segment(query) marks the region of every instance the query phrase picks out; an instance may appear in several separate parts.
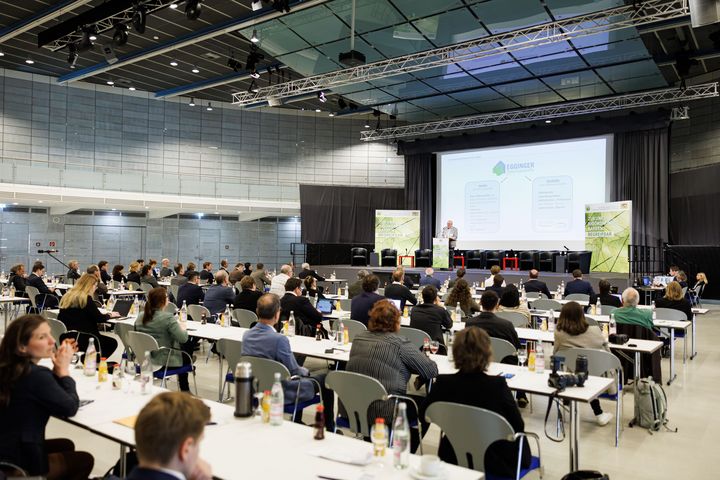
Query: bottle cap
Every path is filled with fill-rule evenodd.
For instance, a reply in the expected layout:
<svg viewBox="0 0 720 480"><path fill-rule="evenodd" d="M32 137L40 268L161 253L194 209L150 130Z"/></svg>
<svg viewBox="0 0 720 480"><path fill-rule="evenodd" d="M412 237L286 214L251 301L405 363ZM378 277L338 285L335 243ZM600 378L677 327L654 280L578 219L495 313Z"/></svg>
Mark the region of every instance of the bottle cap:
<svg viewBox="0 0 720 480"><path fill-rule="evenodd" d="M377 419L376 417L375 423L378 424L384 424L385 422L384 423L384 418L380 417L378 417Z"/></svg>
<svg viewBox="0 0 720 480"><path fill-rule="evenodd" d="M318 404L316 410L318 412L323 412L324 410L324 406L322 404Z"/></svg>
<svg viewBox="0 0 720 480"><path fill-rule="evenodd" d="M269 396L271 392L270 390L265 390L264 393L264 395L268 395Z"/></svg>
<svg viewBox="0 0 720 480"><path fill-rule="evenodd" d="M101 357L101 361L107 361L107 357Z"/></svg>

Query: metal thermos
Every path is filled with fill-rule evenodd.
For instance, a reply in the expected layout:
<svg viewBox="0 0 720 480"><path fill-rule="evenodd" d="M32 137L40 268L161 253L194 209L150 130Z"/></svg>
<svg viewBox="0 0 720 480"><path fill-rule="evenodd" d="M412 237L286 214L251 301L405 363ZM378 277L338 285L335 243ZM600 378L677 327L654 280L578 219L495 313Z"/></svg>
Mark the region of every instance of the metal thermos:
<svg viewBox="0 0 720 480"><path fill-rule="evenodd" d="M247 417L252 416L254 412L253 407L253 380L251 365L249 362L239 362L236 367L234 376L236 389L235 396L235 408L234 417Z"/></svg>
<svg viewBox="0 0 720 480"><path fill-rule="evenodd" d="M583 374L588 375L588 359L586 355L581 354L576 357L575 375Z"/></svg>

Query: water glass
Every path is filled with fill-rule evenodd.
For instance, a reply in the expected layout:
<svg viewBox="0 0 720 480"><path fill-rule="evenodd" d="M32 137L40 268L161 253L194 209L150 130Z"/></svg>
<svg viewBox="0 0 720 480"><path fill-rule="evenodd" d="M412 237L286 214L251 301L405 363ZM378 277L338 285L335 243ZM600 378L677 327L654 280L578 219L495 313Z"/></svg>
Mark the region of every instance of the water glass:
<svg viewBox="0 0 720 480"><path fill-rule="evenodd" d="M437 353L439 349L439 342L437 341L431 341L430 344L430 351L433 355Z"/></svg>
<svg viewBox="0 0 720 480"><path fill-rule="evenodd" d="M521 367L523 367L527 359L528 353L527 354L527 349L525 346L521 346L517 351L518 360L520 364Z"/></svg>

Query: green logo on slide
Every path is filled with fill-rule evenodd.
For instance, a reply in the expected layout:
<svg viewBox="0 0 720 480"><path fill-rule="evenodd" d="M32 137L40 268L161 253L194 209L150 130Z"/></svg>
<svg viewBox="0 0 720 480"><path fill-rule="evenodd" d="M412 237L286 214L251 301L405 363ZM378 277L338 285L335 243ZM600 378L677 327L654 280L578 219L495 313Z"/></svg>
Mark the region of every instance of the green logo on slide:
<svg viewBox="0 0 720 480"><path fill-rule="evenodd" d="M493 172L496 176L500 176L506 173L506 168L505 164L501 161L499 161L493 168Z"/></svg>

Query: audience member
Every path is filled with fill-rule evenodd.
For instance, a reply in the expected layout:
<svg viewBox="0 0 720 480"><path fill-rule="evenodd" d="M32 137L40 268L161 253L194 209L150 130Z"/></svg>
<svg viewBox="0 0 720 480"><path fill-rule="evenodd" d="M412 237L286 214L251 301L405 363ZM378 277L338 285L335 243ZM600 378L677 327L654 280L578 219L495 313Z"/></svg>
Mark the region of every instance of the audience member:
<svg viewBox="0 0 720 480"><path fill-rule="evenodd" d="M200 274L200 280L204 283L208 284L212 284L214 280L214 276L212 272L213 264L208 261L203 263L202 271L201 269Z"/></svg>
<svg viewBox="0 0 720 480"><path fill-rule="evenodd" d="M480 307L472 297L472 293L470 287L464 278L460 277L456 282L454 286L447 296L445 303L447 307L455 308L459 304L461 309L466 317L469 317L481 310Z"/></svg>
<svg viewBox="0 0 720 480"><path fill-rule="evenodd" d="M466 327L476 326L482 328L492 337L499 338L507 341L513 345L516 349L520 348L520 342L516 330L511 322L495 315L499 301L497 294L493 290L488 290L483 293L481 297L481 304L482 310L480 314L470 319L466 323ZM503 359L496 359L499 361L505 360Z"/></svg>
<svg viewBox="0 0 720 480"><path fill-rule="evenodd" d="M97 265L91 265L86 269L86 273L95 276L98 280L95 291L93 295L93 301L99 305L101 305L105 298L108 294L108 289L104 282L102 281L101 276L101 271Z"/></svg>
<svg viewBox="0 0 720 480"><path fill-rule="evenodd" d="M234 289L227 284L227 273L220 271L214 276L215 284L210 286L205 293L204 301L204 305L213 315L221 313L226 309L226 306L231 305L234 298Z"/></svg>
<svg viewBox="0 0 720 480"><path fill-rule="evenodd" d="M187 277L186 275L190 272L186 272L182 264L178 262L174 268L175 276L170 279L171 285L176 285L183 286L187 281ZM190 270L193 271L195 270Z"/></svg>
<svg viewBox="0 0 720 480"><path fill-rule="evenodd" d="M220 264L220 271L224 271L228 276L229 278L230 273L228 270L228 260L226 259L221 259Z"/></svg>
<svg viewBox="0 0 720 480"><path fill-rule="evenodd" d="M492 286L494 283L494 277L501 272L501 269L499 265L493 265L490 269L490 276L486 279L484 283L486 288ZM504 279L501 285L503 287L507 286L506 285Z"/></svg>
<svg viewBox="0 0 720 480"><path fill-rule="evenodd" d="M434 272L433 268L429 267L425 269L425 276L421 278L419 284L421 288L426 285L430 285L434 286L437 290L441 289L442 282L438 279L433 277Z"/></svg>
<svg viewBox="0 0 720 480"><path fill-rule="evenodd" d="M177 293L176 304L180 309L185 301L186 306L193 305L199 305L205 300L205 294L203 289L199 284L199 272L190 272L187 277L187 282L179 287Z"/></svg>
<svg viewBox="0 0 720 480"><path fill-rule="evenodd" d="M362 288L363 280L369 273L366 269L362 269L357 272L357 280L348 287L348 297L351 299L361 294L363 290Z"/></svg>
<svg viewBox="0 0 720 480"><path fill-rule="evenodd" d="M576 269L572 271L573 280L568 282L565 287L564 296L565 297L572 294L585 294L589 296L590 303L595 303L595 293L590 282L583 280L583 275L581 269Z"/></svg>
<svg viewBox="0 0 720 480"><path fill-rule="evenodd" d="M443 331L451 329L453 323L450 314L445 308L440 305L440 300L437 294L435 287L429 285L422 289L423 303L417 305L410 311L410 327L419 329L425 332L430 336L431 340L440 342L440 344L445 345Z"/></svg>
<svg viewBox="0 0 720 480"><path fill-rule="evenodd" d="M75 444L67 439L45 439L45 429L50 416L71 417L78 413L79 399L74 381L70 375L70 361L77 349L72 340L64 340L56 351L50 327L45 319L38 315L23 315L10 323L0 344L0 442L0 459L18 466L30 475L53 479L86 480L91 473L95 461L89 453L75 451ZM53 366L52 370L38 364L40 360L51 358Z"/></svg>
<svg viewBox="0 0 720 480"><path fill-rule="evenodd" d="M493 282L491 285L486 284L486 291L491 291L495 292L498 297L501 297L504 291L504 288L506 285L504 277L500 273L493 275Z"/></svg>
<svg viewBox="0 0 720 480"><path fill-rule="evenodd" d="M405 275L405 271L404 266L400 265L395 268L403 273L403 285L409 289L409 290L413 290L415 286L415 285L412 279L407 275Z"/></svg>
<svg viewBox="0 0 720 480"><path fill-rule="evenodd" d="M464 278L466 274L466 270L464 267L460 267L456 272L456 278L450 280L448 286L448 288L453 288L458 280L462 279Z"/></svg>
<svg viewBox="0 0 720 480"><path fill-rule="evenodd" d="M385 297L377 294L377 292L379 285L379 280L377 276L371 274L364 276L362 286L364 292L353 298L351 304L351 318L360 322L367 326L369 317L369 312L377 301L385 299Z"/></svg>
<svg viewBox="0 0 720 480"><path fill-rule="evenodd" d="M241 291L234 297L233 304L235 309L243 309L256 312L258 299L262 296L262 292L257 291L254 279L250 276L244 276L240 281Z"/></svg>
<svg viewBox="0 0 720 480"><path fill-rule="evenodd" d="M167 258L163 258L161 261L161 265L160 276L163 277L171 277L175 275L175 273L170 267L170 260Z"/></svg>
<svg viewBox="0 0 720 480"><path fill-rule="evenodd" d="M248 276L252 275L253 272L251 267L251 263L249 262L245 262L244 265L243 274Z"/></svg>
<svg viewBox="0 0 720 480"><path fill-rule="evenodd" d="M32 273L27 277L26 282L26 286L33 286L38 290L39 294L50 295L55 294L55 288L48 288L43 279L45 272L45 267L39 260L33 264Z"/></svg>
<svg viewBox="0 0 720 480"><path fill-rule="evenodd" d="M138 262L132 262L129 266L129 272L127 275L127 281L136 283L139 286L141 282L140 270L140 266Z"/></svg>
<svg viewBox="0 0 720 480"><path fill-rule="evenodd" d="M708 282L707 275L703 272L699 272L696 276L696 283L693 288L691 292L689 291L691 301L692 305L698 305L701 297L703 296L705 287L707 286Z"/></svg>
<svg viewBox="0 0 720 480"><path fill-rule="evenodd" d="M308 298L301 295L301 288L302 282L299 278L293 277L288 279L285 285L285 293L281 299L281 321L285 321L289 319L290 313L294 312L297 333L302 335L302 325L309 325L315 328L319 328L323 318L321 313L313 307Z"/></svg>
<svg viewBox="0 0 720 480"><path fill-rule="evenodd" d="M683 312L686 316L686 320L692 320L692 316L693 316L691 304L683 295L682 288L679 282L673 281L667 285L665 295L655 301L656 308L665 308L677 310Z"/></svg>
<svg viewBox="0 0 720 480"><path fill-rule="evenodd" d="M154 288L158 288L159 286L155 277L153 274L153 270L151 264L147 263L149 264L143 266L141 272L140 278L141 282L141 286L144 283L151 285Z"/></svg>
<svg viewBox="0 0 720 480"><path fill-rule="evenodd" d="M185 270L186 272L187 273L191 271L196 271L196 266L194 262L188 262Z"/></svg>
<svg viewBox="0 0 720 480"><path fill-rule="evenodd" d="M676 281L680 284L681 288L687 288L688 286L686 273L684 271L680 270L675 277Z"/></svg>
<svg viewBox="0 0 720 480"><path fill-rule="evenodd" d="M148 267L149 265L150 269L149 273L157 280L159 277L157 270L157 262L156 260L151 258L148 262Z"/></svg>
<svg viewBox="0 0 720 480"><path fill-rule="evenodd" d="M396 269L392 275L393 282L384 289L384 296L389 299L400 300L400 309L403 310L407 302L411 303L413 305L417 305L417 298L412 293L404 284L404 270L400 269Z"/></svg>
<svg viewBox="0 0 720 480"><path fill-rule="evenodd" d="M108 282L112 280L112 278L108 272L108 267L109 263L104 260L102 260L98 262L97 267L99 268L100 274L100 279L103 284L107 284Z"/></svg>
<svg viewBox="0 0 720 480"><path fill-rule="evenodd" d="M276 275L272 278L270 289L270 293L273 293L279 297L283 297L285 290L285 284L288 279L293 276L293 271L291 265L283 264L280 269L280 273Z"/></svg>
<svg viewBox="0 0 720 480"><path fill-rule="evenodd" d="M79 279L81 275L79 269L79 264L78 260L71 260L67 263L69 268L66 277L68 283L74 283L75 280Z"/></svg>
<svg viewBox="0 0 720 480"><path fill-rule="evenodd" d="M639 301L639 293L634 288L630 287L623 291L622 296L623 306L613 311L614 317L618 324L637 325L646 328L650 330L654 330L654 326L652 316L652 311L649 309L641 309L637 308Z"/></svg>
<svg viewBox="0 0 720 480"><path fill-rule="evenodd" d="M123 283L127 283L127 279L125 275L123 274L124 266L119 264L118 264L113 267L112 274L112 279L114 282Z"/></svg>
<svg viewBox="0 0 720 480"><path fill-rule="evenodd" d="M8 283L15 287L16 295L18 297L22 297L25 295L26 277L25 266L22 264L17 264L11 267Z"/></svg>
<svg viewBox="0 0 720 480"><path fill-rule="evenodd" d="M546 283L540 280L539 279L539 271L536 269L531 269L529 272L529 280L523 284L526 292L538 292L544 294L546 298L551 299L552 297Z"/></svg>
<svg viewBox="0 0 720 480"><path fill-rule="evenodd" d="M531 316L526 304L520 302L520 295L515 285L511 284L504 288L504 290L500 298L498 311L511 312L515 312L524 315L529 323L531 319Z"/></svg>
<svg viewBox="0 0 720 480"><path fill-rule="evenodd" d="M311 269L309 263L303 263L301 267L302 271L298 274L298 278L304 280L308 276L312 276L318 281L324 281L326 278L318 274L315 270Z"/></svg>
<svg viewBox="0 0 720 480"><path fill-rule="evenodd" d="M601 279L599 283L599 293L598 297L602 305L606 305L613 306L619 309L622 305L621 299L616 296L611 294L611 285L609 281L605 279Z"/></svg>
<svg viewBox="0 0 720 480"><path fill-rule="evenodd" d="M306 295L313 298L317 297L318 300L325 298L322 292L322 288L317 286L317 281L315 277L308 275L303 281L304 289L302 295Z"/></svg>
<svg viewBox="0 0 720 480"><path fill-rule="evenodd" d="M246 275L243 270L243 263L237 263L234 268L232 272L230 272L229 277L229 281L230 285L235 286L237 282L238 282Z"/></svg>
<svg viewBox="0 0 720 480"><path fill-rule="evenodd" d="M655 332L651 309L637 309L640 297L638 291L630 287L624 290L622 294L623 306L612 312L617 323L617 333L628 335L631 339L640 339L658 341L659 339ZM641 354L641 370L638 375L642 378L650 376L655 379L661 379L661 349L652 354ZM626 380L635 377L635 364L621 358Z"/></svg>
<svg viewBox="0 0 720 480"><path fill-rule="evenodd" d="M270 285L271 283L264 269L264 263L256 263L256 270L250 274L254 281L255 281L256 287L259 292L264 292L265 288L265 285Z"/></svg>

